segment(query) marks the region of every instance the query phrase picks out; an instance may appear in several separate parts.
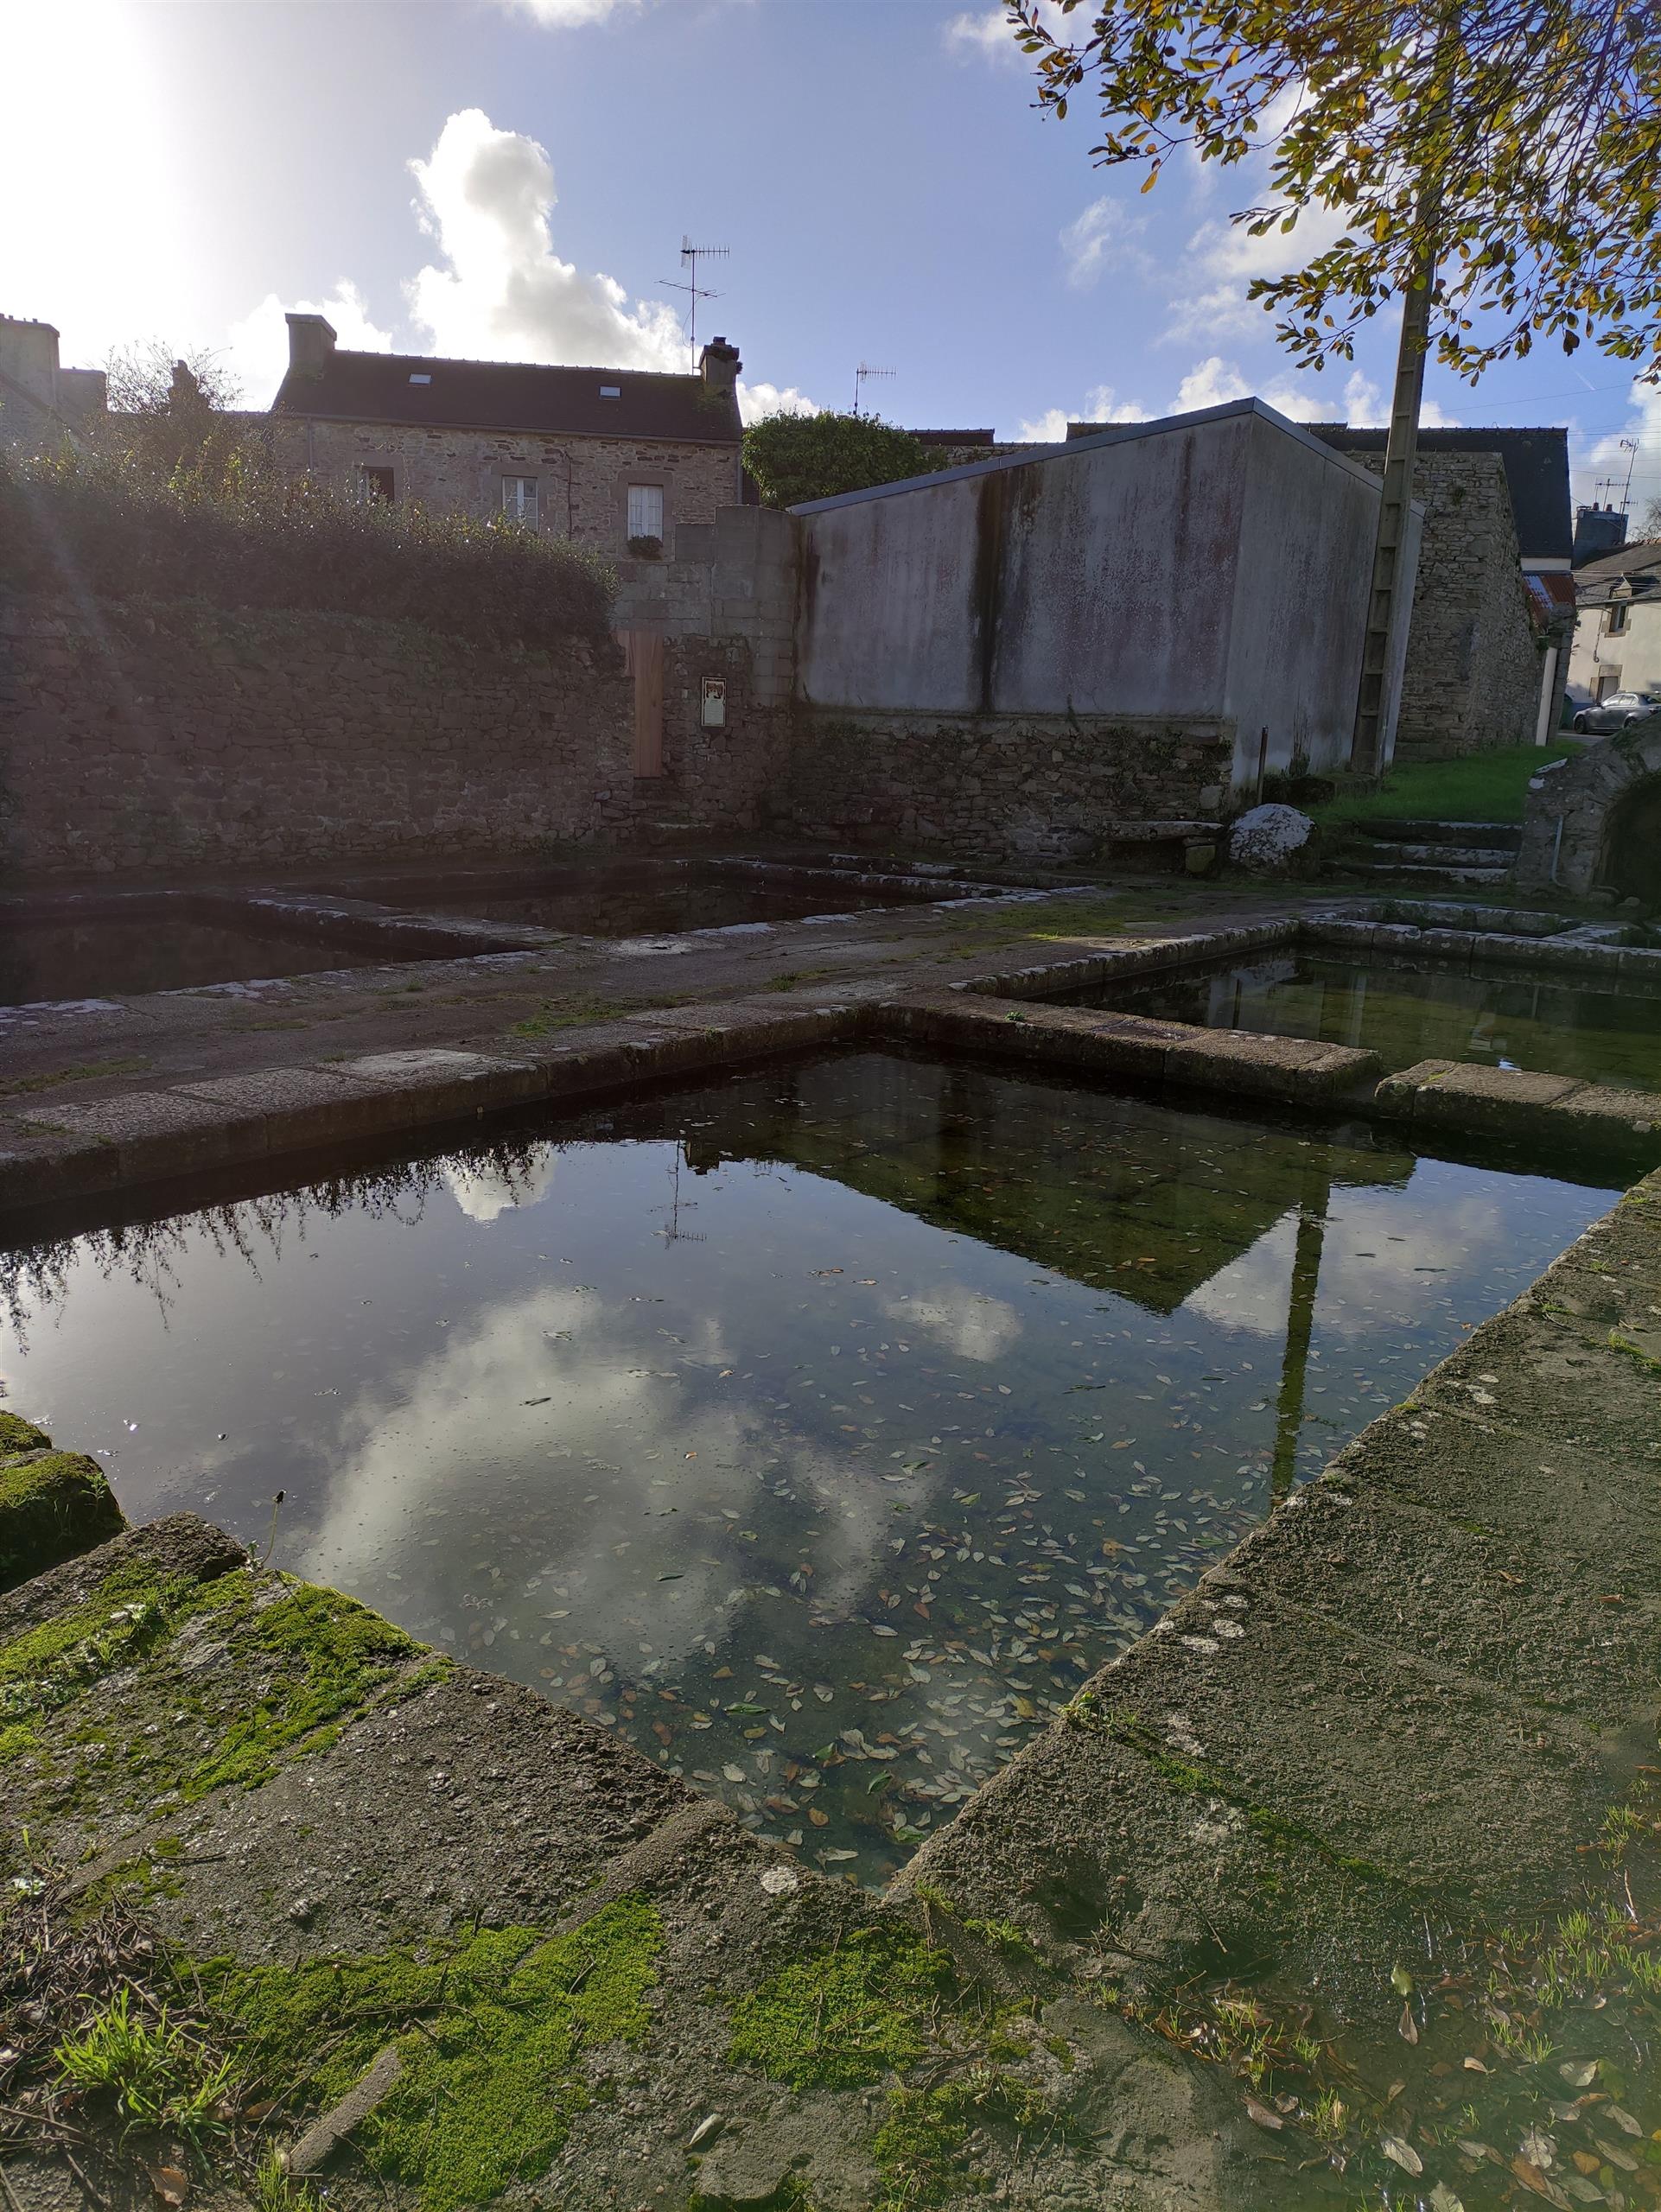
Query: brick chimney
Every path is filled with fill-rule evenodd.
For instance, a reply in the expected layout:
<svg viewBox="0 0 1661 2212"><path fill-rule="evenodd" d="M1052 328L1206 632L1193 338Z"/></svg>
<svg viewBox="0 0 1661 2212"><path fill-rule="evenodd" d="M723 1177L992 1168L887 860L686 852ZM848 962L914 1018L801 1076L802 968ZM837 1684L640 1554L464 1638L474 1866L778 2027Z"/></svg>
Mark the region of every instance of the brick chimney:
<svg viewBox="0 0 1661 2212"><path fill-rule="evenodd" d="M288 313L285 317L289 334L290 373L321 374L335 350L337 334L323 315L309 313Z"/></svg>
<svg viewBox="0 0 1661 2212"><path fill-rule="evenodd" d="M706 391L712 395L735 393L738 376L742 365L738 351L724 336L717 336L703 348L698 369Z"/></svg>

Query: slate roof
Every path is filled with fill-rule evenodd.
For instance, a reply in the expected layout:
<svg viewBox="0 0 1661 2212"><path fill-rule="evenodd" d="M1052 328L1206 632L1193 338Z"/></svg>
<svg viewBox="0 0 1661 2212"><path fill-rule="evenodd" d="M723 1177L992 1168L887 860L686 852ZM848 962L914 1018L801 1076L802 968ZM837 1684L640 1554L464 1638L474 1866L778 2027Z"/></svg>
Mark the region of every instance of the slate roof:
<svg viewBox="0 0 1661 2212"><path fill-rule="evenodd" d="M342 420L561 435L606 436L736 445L742 435L735 394L709 391L699 375L487 362L336 350L320 370L306 373L290 368L273 403L272 413ZM615 389L618 397L601 397L601 387Z"/></svg>
<svg viewBox="0 0 1661 2212"><path fill-rule="evenodd" d="M1420 448L1428 452L1492 452L1499 454L1505 472L1522 559L1569 559L1574 535L1566 429L1556 425L1533 428L1421 429ZM1355 429L1345 424L1311 425L1315 435L1341 449L1355 453L1384 453L1387 435L1384 429Z"/></svg>
<svg viewBox="0 0 1661 2212"><path fill-rule="evenodd" d="M1661 580L1661 541L1634 541L1608 554L1582 564L1575 575L1581 603L1606 604L1611 585L1630 577L1639 590L1653 589Z"/></svg>

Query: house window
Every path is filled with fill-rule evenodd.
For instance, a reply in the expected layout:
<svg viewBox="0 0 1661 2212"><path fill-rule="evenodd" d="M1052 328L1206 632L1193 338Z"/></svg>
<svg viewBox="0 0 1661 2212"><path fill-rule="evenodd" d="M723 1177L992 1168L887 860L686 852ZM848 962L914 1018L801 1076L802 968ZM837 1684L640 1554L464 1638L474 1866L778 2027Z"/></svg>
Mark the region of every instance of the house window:
<svg viewBox="0 0 1661 2212"><path fill-rule="evenodd" d="M1607 608L1606 619L1606 632L1610 634L1617 634L1626 630L1628 624L1629 607L1625 604L1612 604Z"/></svg>
<svg viewBox="0 0 1661 2212"><path fill-rule="evenodd" d="M631 545L640 540L652 541L661 549L665 531L665 493L660 486L631 484L627 488L627 536Z"/></svg>
<svg viewBox="0 0 1661 2212"><path fill-rule="evenodd" d="M538 522L538 479L532 476L506 475L502 478L501 493L502 511L506 514L534 528Z"/></svg>
<svg viewBox="0 0 1661 2212"><path fill-rule="evenodd" d="M364 466L360 470L360 496L367 501L382 501L391 503L396 498L395 473L391 466Z"/></svg>

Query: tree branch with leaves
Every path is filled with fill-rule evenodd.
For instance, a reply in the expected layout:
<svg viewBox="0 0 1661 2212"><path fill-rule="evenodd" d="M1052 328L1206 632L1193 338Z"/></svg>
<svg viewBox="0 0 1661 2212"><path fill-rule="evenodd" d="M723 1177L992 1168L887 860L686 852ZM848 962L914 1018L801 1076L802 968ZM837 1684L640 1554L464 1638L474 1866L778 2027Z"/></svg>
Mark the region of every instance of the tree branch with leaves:
<svg viewBox="0 0 1661 2212"><path fill-rule="evenodd" d="M1570 353L1587 341L1661 379L1661 11L1619 0L1008 0L1011 30L1036 65L1039 105L1059 118L1086 90L1104 117L1096 162L1146 170L1145 191L1179 150L1228 167L1266 156L1268 192L1232 216L1253 236L1288 233L1316 209L1340 213L1345 233L1284 276L1256 279L1250 292L1279 316L1276 334L1303 367L1352 357L1358 334L1430 268L1429 345L1437 362L1467 380L1550 337Z"/></svg>

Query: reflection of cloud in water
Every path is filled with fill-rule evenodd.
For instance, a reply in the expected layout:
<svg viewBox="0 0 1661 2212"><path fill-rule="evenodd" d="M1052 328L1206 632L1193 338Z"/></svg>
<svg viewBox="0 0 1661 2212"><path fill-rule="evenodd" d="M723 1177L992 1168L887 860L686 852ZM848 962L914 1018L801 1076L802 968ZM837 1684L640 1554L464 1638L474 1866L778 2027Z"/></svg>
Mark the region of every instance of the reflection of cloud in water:
<svg viewBox="0 0 1661 2212"><path fill-rule="evenodd" d="M487 1159L465 1165L445 1163L441 1172L461 1211L473 1222L486 1226L511 1209L533 1205L544 1197L553 1183L558 1154L555 1146L545 1145L529 1160L517 1162Z"/></svg>
<svg viewBox="0 0 1661 2212"><path fill-rule="evenodd" d="M1003 1300L944 1283L915 1297L885 1300L883 1310L894 1323L925 1332L958 1357L990 1363L1002 1356L1022 1333L1023 1324L1012 1306Z"/></svg>
<svg viewBox="0 0 1661 2212"><path fill-rule="evenodd" d="M570 1586L562 1631L631 1654L643 1638L671 1661L729 1631L745 1588L787 1574L813 1526L813 1611L835 1617L858 1605L888 1553L893 1498L880 1466L792 1433L749 1394L777 1385L719 1375L729 1362L714 1316L697 1338L651 1351L632 1308L615 1314L576 1290L550 1289L486 1307L446 1332L430 1359L378 1387L366 1387L342 1416L322 1518L299 1572L355 1589L403 1618L462 1621L461 1592L481 1589L473 1569L486 1554L507 1570L493 1588L504 1612L521 1603L524 1581L544 1575ZM734 1541L741 1527L769 1535L767 1550Z"/></svg>
<svg viewBox="0 0 1661 2212"><path fill-rule="evenodd" d="M1451 1289L1500 1267L1515 1246L1501 1205L1490 1198L1452 1197L1439 1211L1419 1206L1405 1215L1399 1193L1350 1190L1334 1192L1322 1245L1317 1311L1323 1331L1357 1338L1374 1333L1393 1305L1398 1319L1412 1319L1431 1301L1436 1287ZM1238 1258L1220 1269L1186 1300L1184 1309L1224 1326L1280 1339L1286 1332L1297 1217L1291 1210ZM1412 1221L1411 1236L1403 1237L1398 1225L1406 1217Z"/></svg>

